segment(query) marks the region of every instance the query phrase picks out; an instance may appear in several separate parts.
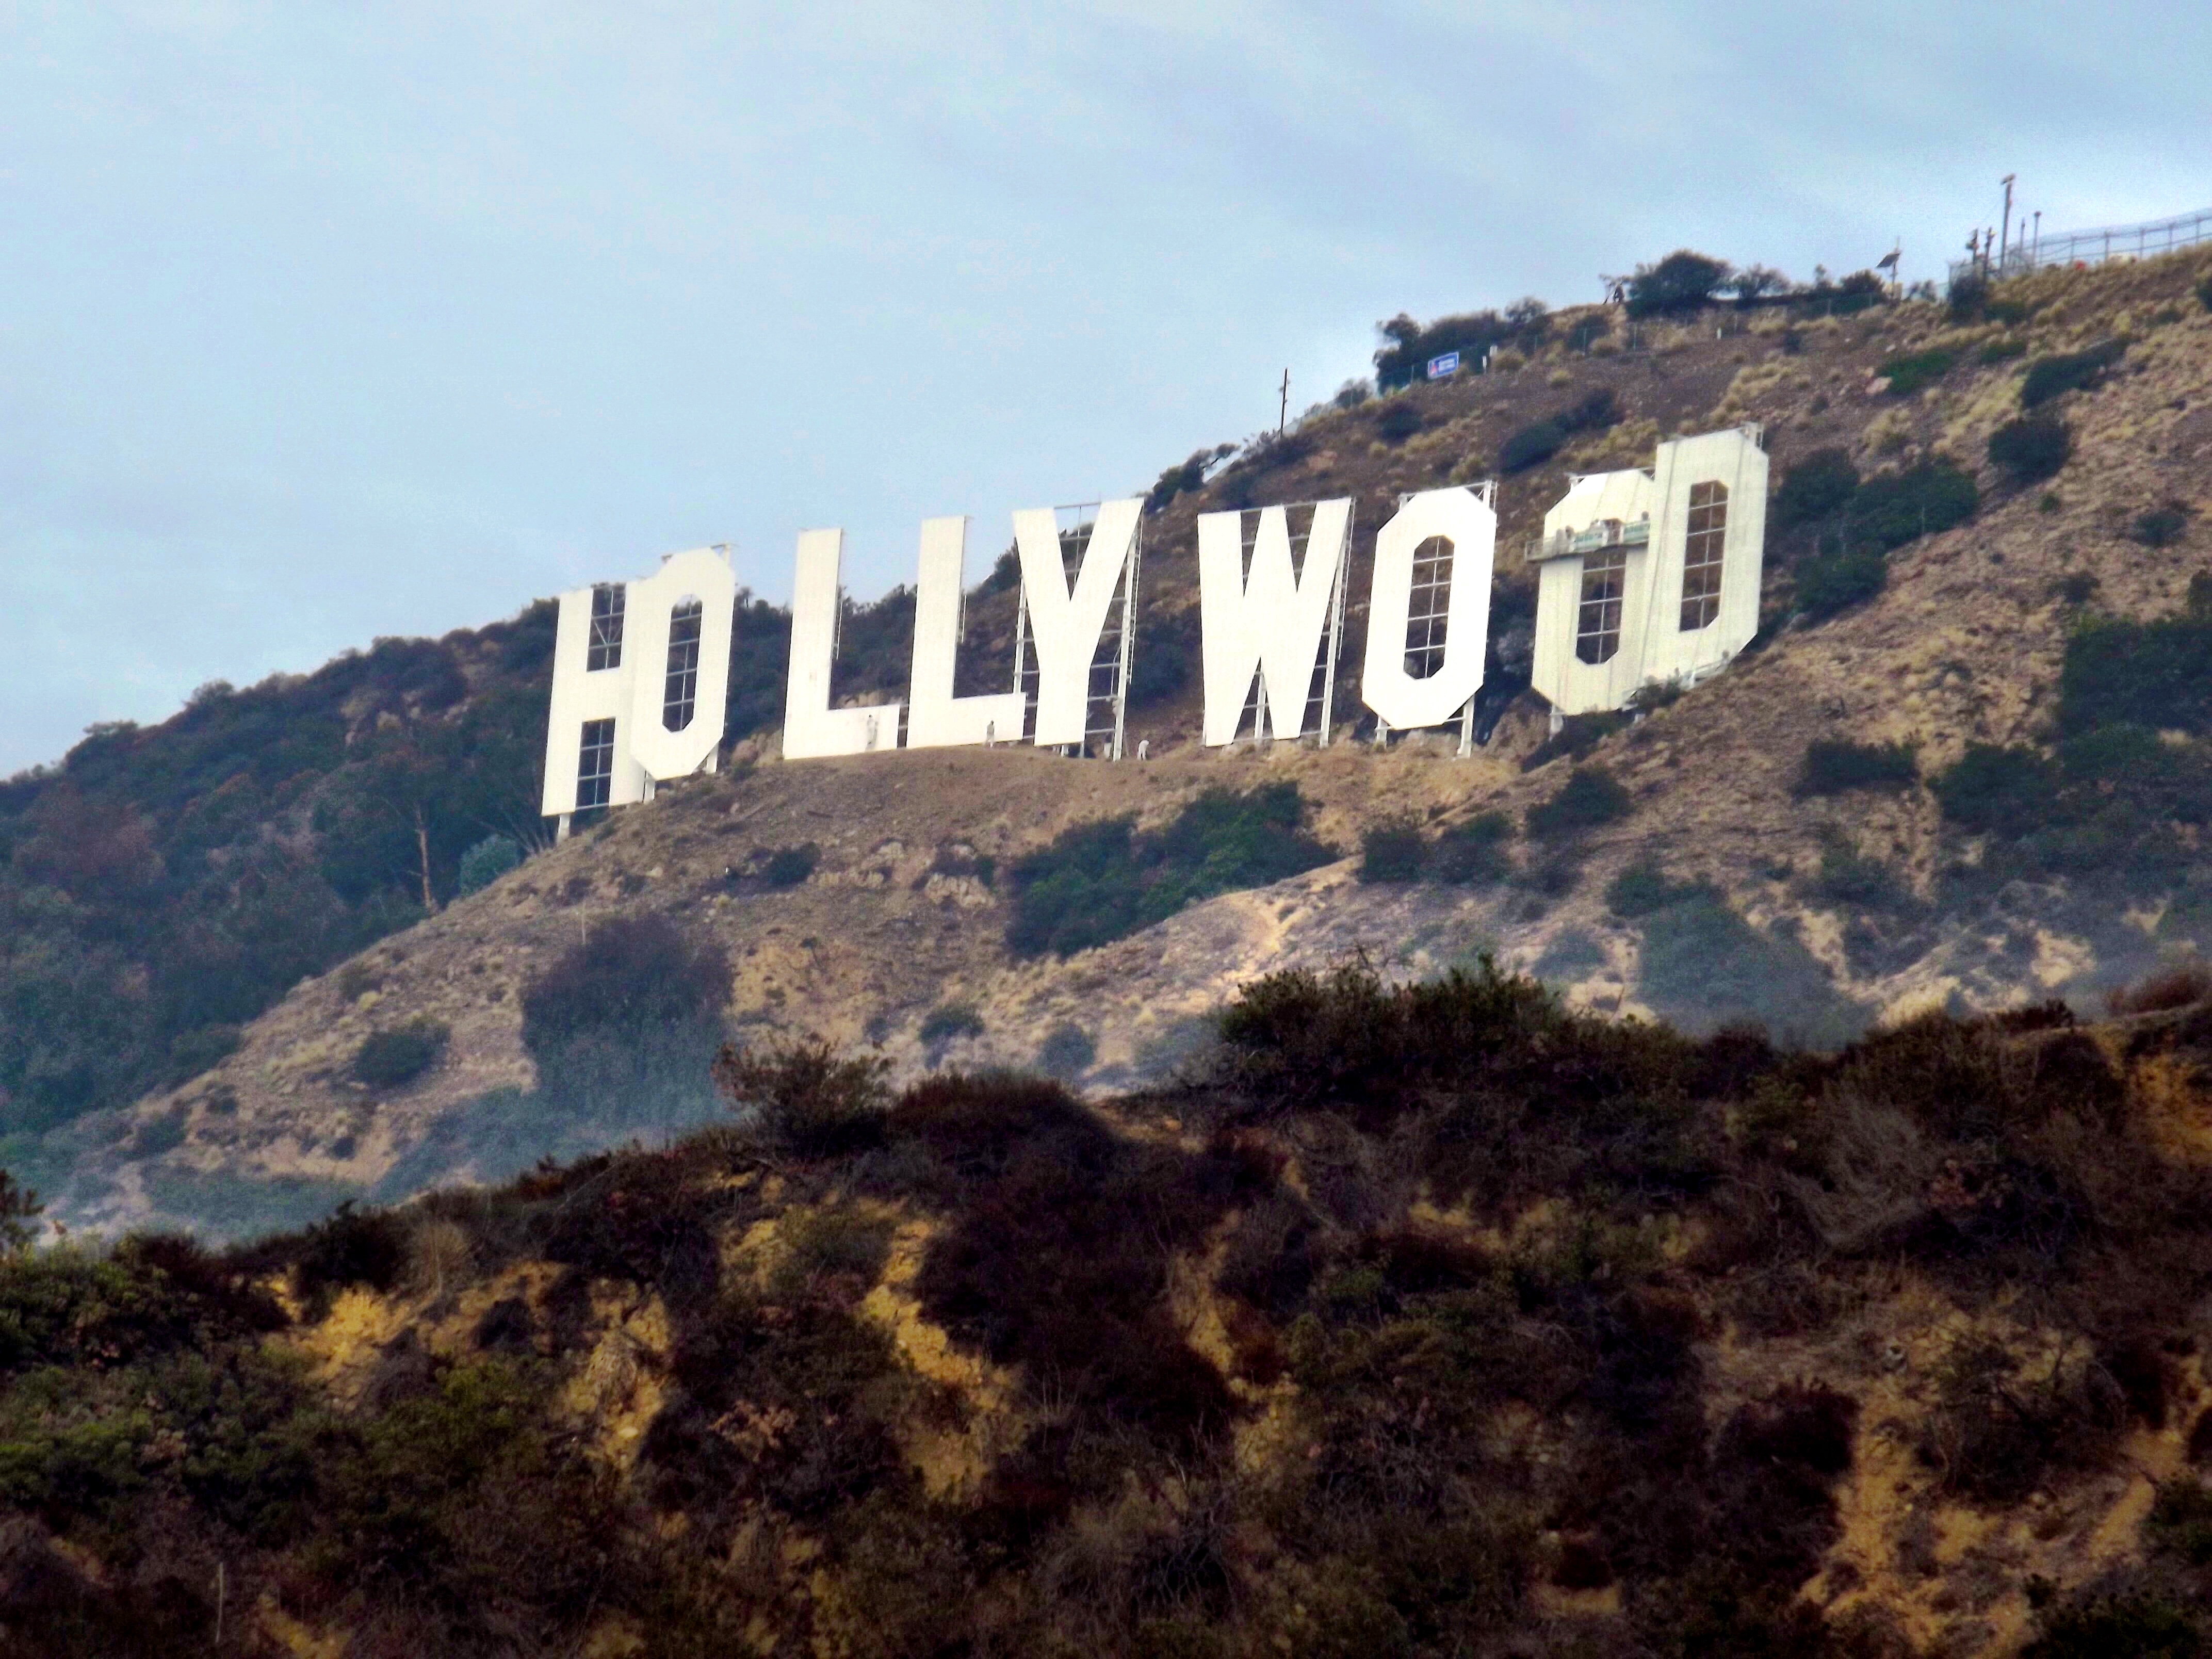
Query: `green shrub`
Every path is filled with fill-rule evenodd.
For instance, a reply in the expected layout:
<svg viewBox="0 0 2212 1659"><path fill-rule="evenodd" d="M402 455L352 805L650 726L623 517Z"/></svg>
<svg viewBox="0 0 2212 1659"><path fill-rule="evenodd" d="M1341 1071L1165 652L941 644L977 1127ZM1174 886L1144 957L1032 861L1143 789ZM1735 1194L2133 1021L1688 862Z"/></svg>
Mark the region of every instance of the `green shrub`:
<svg viewBox="0 0 2212 1659"><path fill-rule="evenodd" d="M2133 522L2130 532L2134 539L2146 546L2156 549L2166 547L2181 539L2186 530L2190 514L2186 506L2177 501L2170 501L2161 506L2139 514Z"/></svg>
<svg viewBox="0 0 2212 1659"><path fill-rule="evenodd" d="M1624 819L1634 810L1630 792L1600 765L1578 766L1563 787L1549 800L1529 808L1526 816L1527 832L1534 839L1548 839L1577 833Z"/></svg>
<svg viewBox="0 0 2212 1659"><path fill-rule="evenodd" d="M2053 411L2016 419L1998 428L1987 441L1990 462L2003 469L2017 484L2031 483L2053 477L2063 467L2072 451L2072 434L2063 418Z"/></svg>
<svg viewBox="0 0 2212 1659"><path fill-rule="evenodd" d="M1017 955L1069 954L1118 939L1218 893L1276 882L1334 860L1335 853L1302 833L1304 805L1294 784L1285 781L1240 794L1210 789L1190 801L1172 822L1140 835L1127 817L1097 821L1066 830L1048 847L1014 860L1010 868L1015 911L1008 925L1008 945Z"/></svg>
<svg viewBox="0 0 2212 1659"><path fill-rule="evenodd" d="M800 845L780 848L769 850L760 866L761 879L770 888L787 889L804 884L811 876L819 861L819 848L816 843L809 842Z"/></svg>
<svg viewBox="0 0 2212 1659"><path fill-rule="evenodd" d="M1798 562L1794 575L1798 607L1813 618L1824 618L1878 595L1887 585L1887 559L1878 545L1821 552Z"/></svg>
<svg viewBox="0 0 2212 1659"><path fill-rule="evenodd" d="M2030 366L2021 386L2021 404L2023 410L2032 410L2068 392L2090 386L2122 357L2125 349L2124 343L2112 339L2077 353L2052 356L2039 359Z"/></svg>
<svg viewBox="0 0 2212 1659"><path fill-rule="evenodd" d="M1986 343L1978 352L1978 361L1985 367L2018 359L2026 354L2027 341L2018 336Z"/></svg>
<svg viewBox="0 0 2212 1659"><path fill-rule="evenodd" d="M1811 453L1786 472L1774 498L1774 518L1778 527L1787 527L1825 518L1848 504L1859 486L1861 477L1847 451L1840 448L1827 448Z"/></svg>
<svg viewBox="0 0 2212 1659"><path fill-rule="evenodd" d="M1684 248L1671 253L1652 265L1638 265L1628 283L1626 310L1631 317L1682 315L1698 311L1711 302L1731 275L1731 267L1725 262Z"/></svg>
<svg viewBox="0 0 2212 1659"><path fill-rule="evenodd" d="M2060 680L2059 720L2062 731L2075 735L2107 726L2124 724L2155 730L2212 732L2212 617L2191 611L2143 623L2116 618L2090 618L2078 624L2068 638Z"/></svg>
<svg viewBox="0 0 2212 1659"><path fill-rule="evenodd" d="M1899 398L1911 395L1940 380L1957 364L1958 353L1952 349L1938 348L1915 354L1893 356L1881 363L1876 372L1889 381L1889 392Z"/></svg>
<svg viewBox="0 0 2212 1659"><path fill-rule="evenodd" d="M2059 781L2056 767L2032 749L1971 744L1959 762L1934 779L1931 785L1946 817L1970 831L2019 834L2046 822Z"/></svg>
<svg viewBox="0 0 2212 1659"><path fill-rule="evenodd" d="M1989 301L1990 286L1985 277L1970 270L1955 277L1949 284L1947 297L1948 309L1954 320L1966 321L1980 317Z"/></svg>
<svg viewBox="0 0 2212 1659"><path fill-rule="evenodd" d="M1468 884L1500 880L1509 874L1511 867L1507 848L1511 837L1511 823L1503 812L1487 811L1442 830L1431 856L1431 869L1436 878L1448 883Z"/></svg>
<svg viewBox="0 0 2212 1659"><path fill-rule="evenodd" d="M1808 744L1792 793L1800 798L1830 795L1856 788L1907 787L1917 781L1917 760L1912 746L1906 744L1863 744L1845 739L1816 739Z"/></svg>
<svg viewBox="0 0 2212 1659"><path fill-rule="evenodd" d="M1371 825L1362 835L1362 860L1358 876L1364 883L1409 883L1419 880L1430 858L1430 847L1419 829L1409 820L1394 819Z"/></svg>
<svg viewBox="0 0 2212 1659"><path fill-rule="evenodd" d="M415 1018L398 1026L374 1030L357 1049L351 1066L355 1079L374 1088L395 1088L412 1081L435 1066L450 1040L450 1026L428 1016Z"/></svg>
<svg viewBox="0 0 2212 1659"><path fill-rule="evenodd" d="M1846 516L1846 532L1852 543L1872 542L1887 550L1928 534L1940 533L1970 520L1978 506L1978 491L1972 476L1948 461L1936 460L1896 472L1879 474L1863 482L1852 497Z"/></svg>
<svg viewBox="0 0 2212 1659"><path fill-rule="evenodd" d="M938 1006L925 1017L918 1030L919 1038L927 1045L936 1048L958 1038L981 1036L986 1029L982 1016L971 1002L954 1002Z"/></svg>
<svg viewBox="0 0 2212 1659"><path fill-rule="evenodd" d="M502 876L519 867L522 860L521 848L508 836L495 834L471 845L461 857L458 868L457 893L466 896L489 886Z"/></svg>

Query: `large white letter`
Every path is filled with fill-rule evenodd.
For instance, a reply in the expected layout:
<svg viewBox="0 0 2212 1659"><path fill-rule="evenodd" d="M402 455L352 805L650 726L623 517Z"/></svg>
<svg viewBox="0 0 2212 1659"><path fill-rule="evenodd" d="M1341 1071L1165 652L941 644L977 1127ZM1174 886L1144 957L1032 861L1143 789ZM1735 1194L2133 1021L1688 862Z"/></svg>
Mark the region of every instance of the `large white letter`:
<svg viewBox="0 0 2212 1659"><path fill-rule="evenodd" d="M1037 698L1033 742L1039 745L1079 744L1085 741L1091 672L1103 623L1133 548L1143 503L1140 497L1102 502L1072 592L1066 580L1054 513L1050 509L1020 510L1013 515L1031 643L1038 665Z"/></svg>
<svg viewBox="0 0 2212 1659"><path fill-rule="evenodd" d="M1483 684L1497 519L1493 509L1463 486L1419 493L1409 498L1378 534L1371 585L1362 696L1368 707L1393 728L1409 729L1445 724ZM1415 553L1420 544L1435 537L1451 545L1451 570L1443 662L1430 678L1416 679L1406 672L1405 654Z"/></svg>
<svg viewBox="0 0 2212 1659"><path fill-rule="evenodd" d="M629 585L627 624L636 644L628 735L629 753L647 775L659 781L692 775L715 755L725 726L735 581L732 568L717 551L702 549L669 556L653 577Z"/></svg>
<svg viewBox="0 0 2212 1659"><path fill-rule="evenodd" d="M957 651L962 631L965 517L930 518L921 525L907 746L915 748L979 744L993 737L1009 742L1021 738L1024 700L1021 691L964 697L953 696Z"/></svg>
<svg viewBox="0 0 2212 1659"><path fill-rule="evenodd" d="M1243 568L1242 514L1235 510L1201 514L1198 520L1204 690L1203 742L1217 747L1233 742L1255 671L1263 677L1267 732L1276 738L1300 736L1310 684L1346 538L1352 502L1347 498L1316 504L1302 574L1293 570L1287 510L1269 507L1261 513L1249 578Z"/></svg>
<svg viewBox="0 0 2212 1659"><path fill-rule="evenodd" d="M829 707L840 603L839 579L842 539L842 529L804 531L798 540L783 751L786 759L830 757L897 746L898 703L834 710Z"/></svg>

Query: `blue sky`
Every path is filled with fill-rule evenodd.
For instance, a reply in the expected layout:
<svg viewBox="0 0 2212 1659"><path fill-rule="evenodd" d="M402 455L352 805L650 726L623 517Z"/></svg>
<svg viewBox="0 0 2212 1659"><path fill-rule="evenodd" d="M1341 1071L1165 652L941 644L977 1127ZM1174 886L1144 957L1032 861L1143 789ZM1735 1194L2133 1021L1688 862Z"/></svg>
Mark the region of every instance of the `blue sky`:
<svg viewBox="0 0 2212 1659"><path fill-rule="evenodd" d="M747 584L781 599L799 529L842 524L856 593L909 580L921 517L971 513L974 576L1012 510L1134 490L1190 449L1271 425L1285 366L1296 409L1364 369L1378 318L1597 296L1596 277L1686 244L1741 263L1857 269L1902 236L1907 277L1935 276L2012 172L2051 229L2212 206L2212 9L2164 4L1575 4L814 6L94 3L0 0L0 586L15 647L0 657L0 773L58 757L91 720L162 718L199 682L306 669L374 635L475 625L590 577L646 572L661 551L730 540Z"/></svg>

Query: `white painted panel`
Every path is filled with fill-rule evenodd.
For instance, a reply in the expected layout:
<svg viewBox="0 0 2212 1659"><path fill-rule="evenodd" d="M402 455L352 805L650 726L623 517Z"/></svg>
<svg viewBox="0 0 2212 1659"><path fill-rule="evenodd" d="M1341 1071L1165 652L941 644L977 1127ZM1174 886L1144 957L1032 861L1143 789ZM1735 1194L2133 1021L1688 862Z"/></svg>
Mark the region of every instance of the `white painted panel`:
<svg viewBox="0 0 2212 1659"><path fill-rule="evenodd" d="M1393 728L1407 729L1445 724L1483 684L1497 520L1495 511L1466 487L1456 487L1413 495L1378 534L1369 610L1367 649L1362 683L1363 702ZM1418 680L1406 672L1404 659L1414 556L1419 545L1435 536L1451 543L1452 574L1443 660L1436 675Z"/></svg>
<svg viewBox="0 0 2212 1659"><path fill-rule="evenodd" d="M1104 621L1133 551L1143 503L1140 497L1101 502L1075 584L1069 587L1061 558L1055 516L1051 509L1022 510L1012 515L1029 621L1029 637L1039 668L1033 742L1040 745L1077 744L1085 741L1090 673Z"/></svg>
<svg viewBox="0 0 2212 1659"><path fill-rule="evenodd" d="M714 755L723 734L736 582L726 558L710 548L672 555L652 577L629 584L626 605L624 660L633 683L628 708L627 753L647 776L663 781L690 775ZM697 599L702 606L696 696L692 720L680 732L667 732L663 720L672 615L676 605L685 599ZM617 726L619 770L623 732Z"/></svg>
<svg viewBox="0 0 2212 1659"><path fill-rule="evenodd" d="M610 717L616 720L616 744L610 804L629 804L642 798L642 775L629 759L626 748L632 657L627 628L620 666L592 672L586 669L593 587L587 586L559 595L540 812L550 817L574 812L583 723Z"/></svg>
<svg viewBox="0 0 2212 1659"><path fill-rule="evenodd" d="M1021 738L1024 700L1020 690L960 698L953 694L961 628L966 518L955 516L926 520L921 526L907 747L918 748L980 744L987 740L1017 741Z"/></svg>
<svg viewBox="0 0 2212 1659"><path fill-rule="evenodd" d="M1241 513L1231 511L1201 514L1198 522L1204 691L1203 742L1217 747L1232 742L1256 672L1265 678L1267 732L1276 738L1300 736L1316 662L1328 621L1329 603L1348 538L1352 501L1346 498L1316 504L1303 573L1293 568L1288 513L1283 507L1268 507L1261 513L1249 576L1243 568Z"/></svg>
<svg viewBox="0 0 2212 1659"><path fill-rule="evenodd" d="M835 710L829 707L839 605L839 580L842 542L842 529L802 532L797 550L783 754L787 760L858 753L896 745L898 703Z"/></svg>

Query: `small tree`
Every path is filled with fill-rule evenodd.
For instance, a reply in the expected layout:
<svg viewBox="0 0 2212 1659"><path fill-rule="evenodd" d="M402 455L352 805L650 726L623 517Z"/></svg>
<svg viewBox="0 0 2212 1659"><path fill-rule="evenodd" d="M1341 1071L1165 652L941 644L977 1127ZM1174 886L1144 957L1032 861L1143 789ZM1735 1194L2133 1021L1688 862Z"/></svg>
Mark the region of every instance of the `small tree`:
<svg viewBox="0 0 2212 1659"><path fill-rule="evenodd" d="M1685 248L1673 252L1653 265L1639 265L1629 282L1626 307L1632 317L1680 315L1693 313L1707 306L1734 273L1728 263Z"/></svg>
<svg viewBox="0 0 2212 1659"><path fill-rule="evenodd" d="M885 1081L890 1063L879 1057L844 1058L826 1040L803 1037L755 1050L725 1045L714 1065L714 1080L729 1104L755 1133L773 1145L804 1155L821 1155L857 1149L880 1140L890 1099Z"/></svg>

